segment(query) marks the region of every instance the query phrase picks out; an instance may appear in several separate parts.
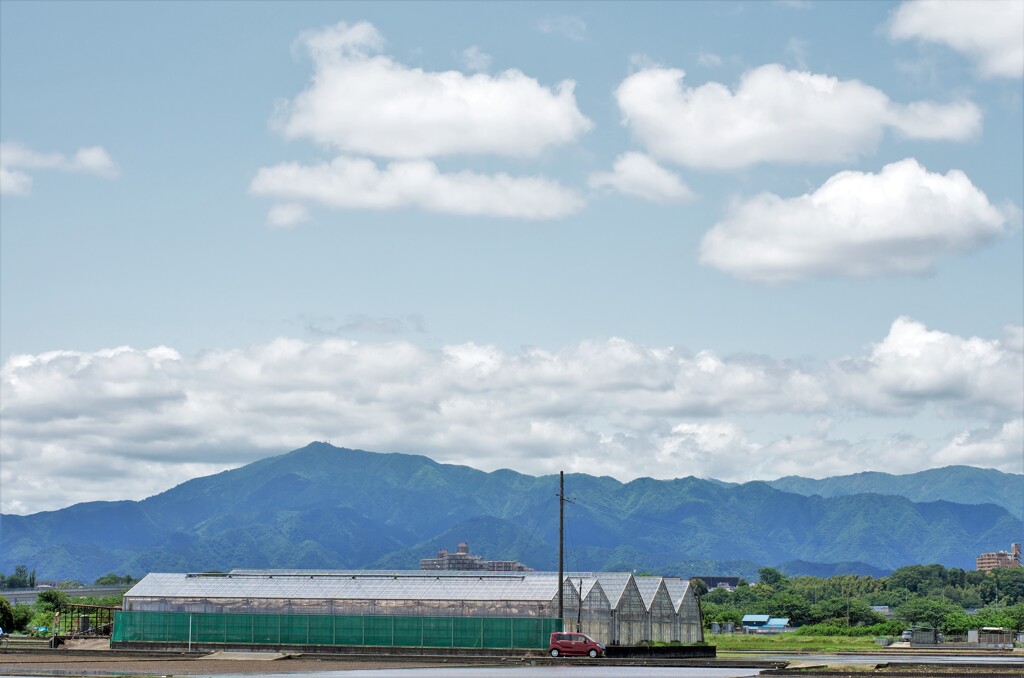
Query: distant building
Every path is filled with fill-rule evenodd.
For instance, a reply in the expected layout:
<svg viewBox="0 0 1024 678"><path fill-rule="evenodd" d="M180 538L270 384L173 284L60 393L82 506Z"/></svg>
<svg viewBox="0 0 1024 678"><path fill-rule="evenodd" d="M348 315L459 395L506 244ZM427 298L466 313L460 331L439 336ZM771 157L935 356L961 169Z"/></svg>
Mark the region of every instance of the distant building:
<svg viewBox="0 0 1024 678"><path fill-rule="evenodd" d="M1021 567L1021 546L1018 542L1011 545L1011 552L1001 551L980 554L976 561L976 570L980 572L987 572L998 568Z"/></svg>
<svg viewBox="0 0 1024 678"><path fill-rule="evenodd" d="M446 549L440 549L436 558L421 559L421 570L450 570L465 571L470 570L516 572L532 571L532 569L517 561L492 561L486 560L481 556L470 554L467 542L463 542L458 545L456 553L451 553Z"/></svg>
<svg viewBox="0 0 1024 678"><path fill-rule="evenodd" d="M742 617L741 624L748 629L758 629L765 626L771 618L770 615L748 614Z"/></svg>
<svg viewBox="0 0 1024 678"><path fill-rule="evenodd" d="M739 584L740 577L726 576L712 576L694 575L689 579L699 579L705 583L710 591L716 588L724 588L729 591L734 591Z"/></svg>

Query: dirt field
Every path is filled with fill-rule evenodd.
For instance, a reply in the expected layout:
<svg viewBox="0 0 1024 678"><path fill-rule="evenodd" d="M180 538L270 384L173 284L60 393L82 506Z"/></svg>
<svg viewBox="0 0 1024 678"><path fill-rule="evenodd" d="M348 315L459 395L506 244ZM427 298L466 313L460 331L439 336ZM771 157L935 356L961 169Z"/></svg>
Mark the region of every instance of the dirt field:
<svg viewBox="0 0 1024 678"><path fill-rule="evenodd" d="M63 653L59 650L47 654L10 652L0 656L0 675L49 675L130 675L149 675L153 676L288 673L298 674L319 671L339 671L363 669L398 668L419 668L451 665L443 662L423 663L400 661L334 658L330 659L284 658L274 660L237 658L241 653L229 653L232 656L191 658L184 657L166 658L123 657Z"/></svg>

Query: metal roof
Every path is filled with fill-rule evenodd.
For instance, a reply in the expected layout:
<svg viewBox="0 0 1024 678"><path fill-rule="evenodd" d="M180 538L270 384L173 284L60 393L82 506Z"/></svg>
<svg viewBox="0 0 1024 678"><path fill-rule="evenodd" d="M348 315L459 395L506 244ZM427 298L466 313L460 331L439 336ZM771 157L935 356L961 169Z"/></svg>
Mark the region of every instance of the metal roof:
<svg viewBox="0 0 1024 678"><path fill-rule="evenodd" d="M474 572L455 575L447 572L394 571L390 573L346 573L302 572L291 571L286 573L264 574L233 573L226 575L163 573L149 574L126 593L124 598L212 598L378 600L508 600L549 602L557 597L557 576L538 576L533 573L509 573L478 575Z"/></svg>

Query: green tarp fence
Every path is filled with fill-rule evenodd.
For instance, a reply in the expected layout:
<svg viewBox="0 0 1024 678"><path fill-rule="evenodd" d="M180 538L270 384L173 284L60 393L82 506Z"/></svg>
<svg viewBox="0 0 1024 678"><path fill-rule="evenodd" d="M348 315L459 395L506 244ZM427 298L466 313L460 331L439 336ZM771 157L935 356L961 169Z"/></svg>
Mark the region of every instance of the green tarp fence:
<svg viewBox="0 0 1024 678"><path fill-rule="evenodd" d="M559 620L544 618L501 618L374 616L190 613L123 611L115 614L112 643L131 642L254 645L366 646L464 648L547 648L550 633L561 629Z"/></svg>

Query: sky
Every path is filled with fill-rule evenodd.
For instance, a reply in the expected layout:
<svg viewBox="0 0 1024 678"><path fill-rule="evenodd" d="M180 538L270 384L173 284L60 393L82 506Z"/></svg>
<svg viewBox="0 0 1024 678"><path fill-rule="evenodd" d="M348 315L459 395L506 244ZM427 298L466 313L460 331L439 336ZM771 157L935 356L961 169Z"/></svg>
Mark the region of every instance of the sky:
<svg viewBox="0 0 1024 678"><path fill-rule="evenodd" d="M0 513L27 514L85 501L141 499L185 481L323 440L342 447L426 455L441 462L543 475L561 470L630 479L694 476L739 482L793 475L823 477L870 470L902 474L956 463L1024 473L1024 2L683 2L631 3L0 2Z"/></svg>

